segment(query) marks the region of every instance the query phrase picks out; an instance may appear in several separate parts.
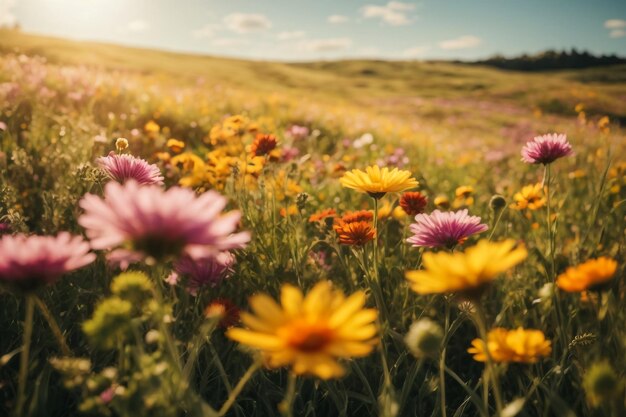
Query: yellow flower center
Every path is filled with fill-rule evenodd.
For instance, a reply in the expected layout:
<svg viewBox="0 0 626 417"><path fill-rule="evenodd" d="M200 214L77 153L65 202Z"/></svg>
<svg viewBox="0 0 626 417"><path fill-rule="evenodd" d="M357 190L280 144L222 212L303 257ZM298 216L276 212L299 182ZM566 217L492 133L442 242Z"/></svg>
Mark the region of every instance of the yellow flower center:
<svg viewBox="0 0 626 417"><path fill-rule="evenodd" d="M313 323L298 321L285 329L287 344L291 347L302 352L316 352L321 350L329 344L333 338L333 332L325 324L319 323Z"/></svg>

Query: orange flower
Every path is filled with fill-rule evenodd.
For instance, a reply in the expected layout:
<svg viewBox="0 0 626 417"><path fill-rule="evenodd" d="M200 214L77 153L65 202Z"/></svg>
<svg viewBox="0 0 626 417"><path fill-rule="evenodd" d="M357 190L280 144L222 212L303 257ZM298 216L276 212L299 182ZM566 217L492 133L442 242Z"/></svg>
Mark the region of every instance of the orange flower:
<svg viewBox="0 0 626 417"><path fill-rule="evenodd" d="M600 258L588 260L588 261L575 267L568 268L565 272L558 276L556 283L561 290L568 292L581 292L589 289L593 290L599 288L604 284L611 280L615 274L617 267L617 261L606 257L600 257Z"/></svg>
<svg viewBox="0 0 626 417"><path fill-rule="evenodd" d="M548 356L551 352L551 342L545 339L544 333L539 330L519 328L515 330L509 330L502 328L495 328L490 331L487 336L487 345L489 353L494 362L507 362L536 363L540 357ZM468 350L469 353L474 355L474 360L481 362L487 362L487 356L485 350L485 342L481 339L477 338L472 341L472 346Z"/></svg>
<svg viewBox="0 0 626 417"><path fill-rule="evenodd" d="M361 211L349 212L345 213L340 220L344 223L367 222L373 222L373 212L368 210L359 210Z"/></svg>
<svg viewBox="0 0 626 417"><path fill-rule="evenodd" d="M308 222L313 223L318 222L326 218L333 217L336 215L336 210L331 208L330 209L326 209L321 211L319 211L313 214L309 217Z"/></svg>
<svg viewBox="0 0 626 417"><path fill-rule="evenodd" d="M419 192L405 192L401 197L399 202L400 206L404 211L407 215L414 216L418 214L423 213L428 201L426 196Z"/></svg>
<svg viewBox="0 0 626 417"><path fill-rule="evenodd" d="M376 230L371 223L365 221L361 221L349 223L346 223L342 221L338 221L333 227L339 238L341 244L361 246L373 240L376 236Z"/></svg>
<svg viewBox="0 0 626 417"><path fill-rule="evenodd" d="M277 140L274 135L264 134L257 134L257 135L251 146L250 151L254 156L263 156L268 154L277 147Z"/></svg>

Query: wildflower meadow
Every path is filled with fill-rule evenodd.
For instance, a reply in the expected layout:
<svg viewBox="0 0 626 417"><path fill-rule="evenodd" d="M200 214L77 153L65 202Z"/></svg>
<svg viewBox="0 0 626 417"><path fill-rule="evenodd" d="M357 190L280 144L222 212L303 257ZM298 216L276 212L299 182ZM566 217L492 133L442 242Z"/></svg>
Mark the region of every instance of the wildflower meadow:
<svg viewBox="0 0 626 417"><path fill-rule="evenodd" d="M626 80L623 66L530 74L458 63L359 61L285 64L231 60L70 42L0 29L0 416L238 416L523 417L626 416L626 132Z"/></svg>

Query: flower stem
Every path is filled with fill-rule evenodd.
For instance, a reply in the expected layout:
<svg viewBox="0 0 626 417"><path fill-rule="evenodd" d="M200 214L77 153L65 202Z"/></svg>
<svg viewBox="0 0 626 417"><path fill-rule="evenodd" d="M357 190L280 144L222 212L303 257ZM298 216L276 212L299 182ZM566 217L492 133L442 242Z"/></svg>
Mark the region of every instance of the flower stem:
<svg viewBox="0 0 626 417"><path fill-rule="evenodd" d="M446 398L445 375L445 369L446 353L447 341L443 347L440 354L439 363L439 384L441 407L441 417L447 417L446 406ZM450 312L449 300L444 299L445 305L445 315L444 332L446 336L449 330Z"/></svg>
<svg viewBox="0 0 626 417"><path fill-rule="evenodd" d="M475 319L479 333L484 345L484 349L487 360L487 367L489 370L490 377L492 384L496 407L496 416L500 416L503 408L503 404L499 380L493 359L488 347L488 339L486 327L486 320L484 311L479 303L474 303L476 311Z"/></svg>
<svg viewBox="0 0 626 417"><path fill-rule="evenodd" d="M66 341L62 331L54 317L43 300L34 294L33 296L34 301L42 315L47 322L52 332L55 337L61 351L64 356L71 356L72 354L70 349Z"/></svg>
<svg viewBox="0 0 626 417"><path fill-rule="evenodd" d="M25 401L25 391L28 375L28 368L30 348L32 336L34 309L34 295L28 294L25 299L25 317L23 337L23 344L20 356L20 361L18 383L18 389L16 411L15 416L23 416L23 409Z"/></svg>
<svg viewBox="0 0 626 417"><path fill-rule="evenodd" d="M257 359L248 369L231 392L225 403L223 404L218 413L218 417L222 417L227 413L234 403L236 399L243 389L247 383L261 366L261 362Z"/></svg>
<svg viewBox="0 0 626 417"><path fill-rule="evenodd" d="M288 379L288 385L285 394L284 398L279 405L279 409L284 417L293 417L293 406L295 398L297 377L295 373L291 372L290 371Z"/></svg>

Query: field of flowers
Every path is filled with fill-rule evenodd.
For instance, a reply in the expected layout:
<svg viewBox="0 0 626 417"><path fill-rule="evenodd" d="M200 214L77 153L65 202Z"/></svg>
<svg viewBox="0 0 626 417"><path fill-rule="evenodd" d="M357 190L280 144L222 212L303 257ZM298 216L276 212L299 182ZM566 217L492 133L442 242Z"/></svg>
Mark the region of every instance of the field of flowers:
<svg viewBox="0 0 626 417"><path fill-rule="evenodd" d="M234 73L258 65L258 79L237 84L222 74L206 77L187 68L179 75L159 68L159 58L135 53L143 68L87 59L87 47L71 59L55 50L22 49L1 45L0 63L0 415L29 416L420 416L626 416L626 296L624 276L626 225L626 135L622 129L626 83L597 83L598 71L585 73L591 82L576 81L577 74L526 75L443 64L422 67L422 85L398 69L394 79L380 75L362 85L339 87L348 70L368 63L350 62L273 67L268 63L232 63ZM303 73L319 78L308 84L299 80ZM458 70L451 82L441 74ZM412 82L412 93L401 89ZM338 88L322 92L324 84Z"/></svg>

